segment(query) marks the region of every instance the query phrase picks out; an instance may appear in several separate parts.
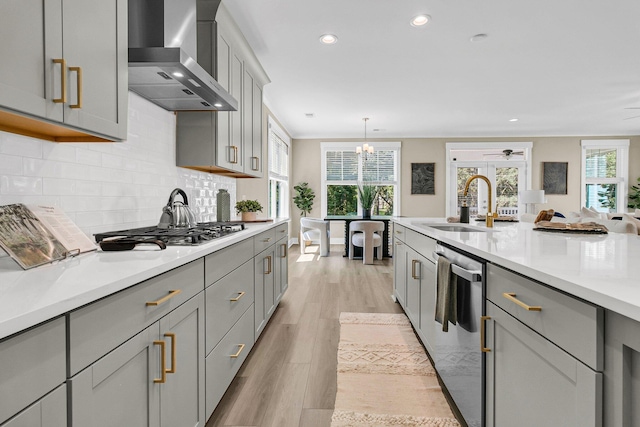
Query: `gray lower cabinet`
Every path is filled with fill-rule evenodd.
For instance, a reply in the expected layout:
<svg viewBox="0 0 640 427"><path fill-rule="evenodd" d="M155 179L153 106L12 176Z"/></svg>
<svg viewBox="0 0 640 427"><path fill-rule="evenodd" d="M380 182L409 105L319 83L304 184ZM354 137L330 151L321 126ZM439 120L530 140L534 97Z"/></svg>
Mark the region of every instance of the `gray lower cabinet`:
<svg viewBox="0 0 640 427"><path fill-rule="evenodd" d="M281 299L288 287L288 224L284 224L276 228L276 238L279 239L276 243L275 277L276 289L276 303L278 303Z"/></svg>
<svg viewBox="0 0 640 427"><path fill-rule="evenodd" d="M640 426L640 322L628 318L617 313L606 311L605 349L604 392L604 423L605 427L630 426Z"/></svg>
<svg viewBox="0 0 640 427"><path fill-rule="evenodd" d="M51 1L31 0L8 0L0 4L0 36L11 41L0 47L2 59L0 66L0 129L60 141L109 141L126 139L127 133L128 82L127 57L127 0L55 0ZM61 126L42 125L40 120ZM17 120L13 113L29 120ZM87 33L92 35L90 43L86 37Z"/></svg>
<svg viewBox="0 0 640 427"><path fill-rule="evenodd" d="M63 316L1 341L0 342L0 425L13 427L42 426L61 427L66 425L66 397L64 384L66 377L66 359L65 320ZM42 414L52 418L47 420L41 418Z"/></svg>
<svg viewBox="0 0 640 427"><path fill-rule="evenodd" d="M581 362L492 303L487 301L487 314L490 318L486 323L486 340L485 345L490 351L486 352L486 426L491 427L513 426L526 427L555 426L572 427L601 426L602 390L602 374L591 369Z"/></svg>
<svg viewBox="0 0 640 427"><path fill-rule="evenodd" d="M426 257L420 256L419 260L420 264L420 320L418 332L429 354L434 354L434 349L436 337L435 309L436 295L436 278L435 263L431 261L432 257Z"/></svg>
<svg viewBox="0 0 640 427"><path fill-rule="evenodd" d="M277 297L275 275L274 269L276 260L276 246L272 245L257 255L254 260L254 271L255 277L254 281L255 291L255 336L256 340L266 325L271 316L275 310Z"/></svg>
<svg viewBox="0 0 640 427"><path fill-rule="evenodd" d="M393 253L394 269L394 296L403 308L406 304L406 289L407 283L406 276L407 266L407 247L405 243L396 236L394 236L394 249Z"/></svg>
<svg viewBox="0 0 640 427"><path fill-rule="evenodd" d="M68 383L70 388L71 426L94 427L121 425L176 427L205 425L204 384L204 295L200 293L130 339L70 379Z"/></svg>
<svg viewBox="0 0 640 427"><path fill-rule="evenodd" d="M420 301L421 287L422 267L424 263L424 257L411 248L407 246L406 253L406 271L405 275L406 279L406 302L404 308L408 318L416 328L419 328L420 322Z"/></svg>

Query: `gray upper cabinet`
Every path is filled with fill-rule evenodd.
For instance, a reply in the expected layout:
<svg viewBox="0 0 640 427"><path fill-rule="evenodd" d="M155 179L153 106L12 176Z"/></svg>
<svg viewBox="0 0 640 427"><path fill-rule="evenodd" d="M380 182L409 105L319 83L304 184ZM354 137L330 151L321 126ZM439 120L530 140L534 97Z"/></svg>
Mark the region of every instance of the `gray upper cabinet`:
<svg viewBox="0 0 640 427"><path fill-rule="evenodd" d="M263 152L262 88L270 81L246 40L222 3L215 17L202 16L198 22L198 62L215 77L219 84L231 94L238 102L238 111L219 112L177 112L177 165L183 167L236 177L261 177L263 173Z"/></svg>
<svg viewBox="0 0 640 427"><path fill-rule="evenodd" d="M6 42L0 48L0 54L3 59L0 63L0 129L55 141L116 141L126 139L128 94L127 79L127 0L55 0L51 1L33 0L7 0L0 5L0 34Z"/></svg>

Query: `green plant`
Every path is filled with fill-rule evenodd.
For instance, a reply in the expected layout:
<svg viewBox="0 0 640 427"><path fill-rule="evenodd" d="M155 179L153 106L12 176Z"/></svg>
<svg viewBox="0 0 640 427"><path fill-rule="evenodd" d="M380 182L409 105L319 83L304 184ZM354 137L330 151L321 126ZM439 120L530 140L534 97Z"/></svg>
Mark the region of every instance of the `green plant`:
<svg viewBox="0 0 640 427"><path fill-rule="evenodd" d="M358 185L358 195L361 205L363 209L371 209L378 192L377 186L364 184L362 185Z"/></svg>
<svg viewBox="0 0 640 427"><path fill-rule="evenodd" d="M628 200L628 206L629 208L640 209L640 187L636 185L632 185L629 191ZM640 176L637 180L639 185L640 185Z"/></svg>
<svg viewBox="0 0 640 427"><path fill-rule="evenodd" d="M302 216L306 217L308 213L312 210L313 202L315 195L313 190L308 187L308 182L303 182L293 187L296 192L296 194L293 199L295 204L297 208L301 210Z"/></svg>
<svg viewBox="0 0 640 427"><path fill-rule="evenodd" d="M237 214L240 214L242 212L258 212L258 211L262 212L263 207L261 205L257 200L241 200L236 203L235 208Z"/></svg>

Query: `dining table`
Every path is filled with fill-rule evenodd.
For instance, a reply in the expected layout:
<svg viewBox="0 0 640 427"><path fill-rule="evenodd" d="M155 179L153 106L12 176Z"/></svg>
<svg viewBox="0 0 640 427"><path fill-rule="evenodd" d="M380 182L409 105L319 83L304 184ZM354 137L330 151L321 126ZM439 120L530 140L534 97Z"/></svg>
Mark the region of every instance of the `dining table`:
<svg viewBox="0 0 640 427"><path fill-rule="evenodd" d="M343 256L348 257L349 255L349 226L352 221L360 221L364 220L371 221L380 221L384 223L384 229L382 237L382 247L383 257L389 258L393 257L390 248L389 236L390 234L389 230L391 221L393 217L391 216L379 216L373 215L369 218L364 218L363 216L353 215L329 215L324 218L325 221L344 221L345 226L344 235L345 235ZM362 258L362 248L358 247L354 247L354 258Z"/></svg>

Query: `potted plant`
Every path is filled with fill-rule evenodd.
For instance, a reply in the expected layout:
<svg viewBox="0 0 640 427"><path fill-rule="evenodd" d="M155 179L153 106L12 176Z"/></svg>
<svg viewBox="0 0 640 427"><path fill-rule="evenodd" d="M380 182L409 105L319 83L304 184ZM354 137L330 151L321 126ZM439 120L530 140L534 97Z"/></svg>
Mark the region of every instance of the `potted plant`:
<svg viewBox="0 0 640 427"><path fill-rule="evenodd" d="M362 185L358 185L358 195L363 211L363 218L371 218L371 211L373 204L378 192L377 186L373 185L364 184Z"/></svg>
<svg viewBox="0 0 640 427"><path fill-rule="evenodd" d="M256 212L262 212L262 207L260 203L256 200L241 200L236 202L235 209L237 214L241 214L242 221L246 221L247 222L256 220Z"/></svg>
<svg viewBox="0 0 640 427"><path fill-rule="evenodd" d="M636 185L632 185L629 191L628 200L628 208L639 209L640 209L640 187ZM640 176L637 180L640 186Z"/></svg>
<svg viewBox="0 0 640 427"><path fill-rule="evenodd" d="M308 182L303 182L293 187L297 194L293 198L296 207L301 210L302 217L306 217L308 213L312 210L313 202L315 195L313 190L308 187Z"/></svg>

